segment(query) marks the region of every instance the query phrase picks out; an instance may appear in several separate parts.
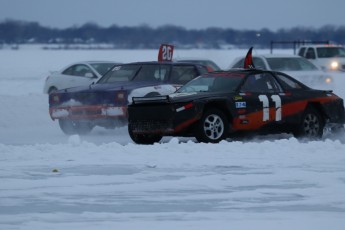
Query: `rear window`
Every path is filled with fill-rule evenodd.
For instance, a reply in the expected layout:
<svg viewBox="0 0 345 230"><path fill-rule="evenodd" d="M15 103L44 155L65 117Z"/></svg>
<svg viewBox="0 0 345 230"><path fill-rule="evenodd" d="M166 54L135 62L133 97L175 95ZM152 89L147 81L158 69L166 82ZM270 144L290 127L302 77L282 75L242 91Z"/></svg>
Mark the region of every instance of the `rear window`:
<svg viewBox="0 0 345 230"><path fill-rule="evenodd" d="M284 75L280 74L276 74L276 76L278 79L283 88L287 90L296 90L301 89L304 87L301 84L294 80Z"/></svg>

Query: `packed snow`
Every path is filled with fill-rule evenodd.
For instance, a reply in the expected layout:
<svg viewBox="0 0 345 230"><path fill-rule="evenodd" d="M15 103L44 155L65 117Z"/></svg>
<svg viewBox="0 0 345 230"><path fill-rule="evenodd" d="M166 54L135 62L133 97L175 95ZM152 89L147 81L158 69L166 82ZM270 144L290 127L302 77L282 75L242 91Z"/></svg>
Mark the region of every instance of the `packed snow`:
<svg viewBox="0 0 345 230"><path fill-rule="evenodd" d="M49 116L47 95L43 93L43 84L50 71L58 70L73 62L89 60L109 60L124 62L157 60L157 50L44 50L30 46L15 50L0 50L0 200L0 229L84 229L196 229L286 229L345 230L345 135L328 134L320 141L302 142L287 134L258 137L241 141L229 139L218 144L196 143L195 139L181 138L164 138L162 142L147 146L134 144L128 136L127 126L111 130L96 128L87 136L66 136ZM175 58L192 57L210 58L224 69L238 56L243 56L247 50L177 50L173 51ZM335 83L334 92L345 99L345 74L334 74ZM269 53L269 50L256 50L257 54ZM292 53L292 50L280 50L284 53Z"/></svg>

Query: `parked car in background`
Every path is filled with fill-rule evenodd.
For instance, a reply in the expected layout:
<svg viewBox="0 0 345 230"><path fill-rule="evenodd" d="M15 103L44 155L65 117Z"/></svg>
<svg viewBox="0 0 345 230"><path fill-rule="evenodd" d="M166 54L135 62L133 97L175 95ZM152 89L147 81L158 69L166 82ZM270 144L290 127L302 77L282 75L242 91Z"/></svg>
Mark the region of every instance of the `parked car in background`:
<svg viewBox="0 0 345 230"><path fill-rule="evenodd" d="M306 58L317 66L318 66L323 70L330 71L328 70L335 71L345 71L345 50L344 46L340 45L326 44L319 44L315 45L313 44L311 45L306 45L299 47L298 54L299 55Z"/></svg>
<svg viewBox="0 0 345 230"><path fill-rule="evenodd" d="M216 71L222 70L221 69L216 63L211 60L207 59L191 58L180 58L178 59L174 59L174 61L179 62L184 62L195 63L200 64L206 66L209 72Z"/></svg>
<svg viewBox="0 0 345 230"><path fill-rule="evenodd" d="M44 92L49 94L57 90L78 86L89 85L94 82L101 78L108 70L116 64L120 64L115 62L109 61L86 61L84 62L80 62L69 65L61 70L62 71L57 71L53 72L46 78L44 86Z"/></svg>
<svg viewBox="0 0 345 230"><path fill-rule="evenodd" d="M304 58L297 55L277 54L267 54L263 55L253 55L253 61L256 68L265 70L278 71L283 72L291 76L305 84L309 86L314 88L325 89L333 89L334 85L333 77L328 73L321 70L316 66L308 60ZM233 61L229 68L242 68L244 64L244 57L239 57Z"/></svg>

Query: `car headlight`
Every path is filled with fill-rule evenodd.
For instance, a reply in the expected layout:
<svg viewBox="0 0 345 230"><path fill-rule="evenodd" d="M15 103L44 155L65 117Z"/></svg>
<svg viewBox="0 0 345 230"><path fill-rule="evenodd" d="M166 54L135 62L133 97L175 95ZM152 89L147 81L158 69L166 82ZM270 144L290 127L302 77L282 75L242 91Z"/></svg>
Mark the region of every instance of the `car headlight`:
<svg viewBox="0 0 345 230"><path fill-rule="evenodd" d="M325 80L326 83L328 84L332 83L332 78L330 77L326 77Z"/></svg>
<svg viewBox="0 0 345 230"><path fill-rule="evenodd" d="M335 70L339 68L339 63L337 61L333 61L332 63L331 61L331 69L334 70Z"/></svg>

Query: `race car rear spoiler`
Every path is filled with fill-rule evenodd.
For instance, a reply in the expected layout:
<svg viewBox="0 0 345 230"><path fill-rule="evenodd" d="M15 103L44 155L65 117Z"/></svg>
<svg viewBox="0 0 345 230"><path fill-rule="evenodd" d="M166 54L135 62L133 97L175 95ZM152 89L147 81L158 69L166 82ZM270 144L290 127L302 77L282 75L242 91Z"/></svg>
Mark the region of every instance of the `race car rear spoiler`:
<svg viewBox="0 0 345 230"><path fill-rule="evenodd" d="M169 96L167 95L163 96L159 96L149 97L133 97L132 100L132 104L149 103L161 103L163 102L168 103L169 101Z"/></svg>

